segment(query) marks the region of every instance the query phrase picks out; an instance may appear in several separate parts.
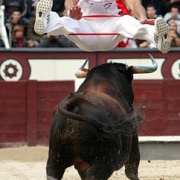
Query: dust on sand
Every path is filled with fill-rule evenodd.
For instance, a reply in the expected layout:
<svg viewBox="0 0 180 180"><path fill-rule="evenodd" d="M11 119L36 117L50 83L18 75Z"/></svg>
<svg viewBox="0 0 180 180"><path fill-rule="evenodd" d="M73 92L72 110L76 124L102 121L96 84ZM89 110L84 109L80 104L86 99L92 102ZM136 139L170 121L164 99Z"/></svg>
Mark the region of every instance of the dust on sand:
<svg viewBox="0 0 180 180"><path fill-rule="evenodd" d="M6 148L0 149L0 180L46 180L46 164L48 153L48 147L40 146L32 147L22 146L24 147ZM172 161L165 161L151 160L147 161L141 161L139 169L139 176L141 180L180 180L180 160ZM80 180L77 172L73 167L69 167L71 168L67 168L63 178L63 180ZM113 173L109 180L129 180L125 176L123 167L122 169Z"/></svg>

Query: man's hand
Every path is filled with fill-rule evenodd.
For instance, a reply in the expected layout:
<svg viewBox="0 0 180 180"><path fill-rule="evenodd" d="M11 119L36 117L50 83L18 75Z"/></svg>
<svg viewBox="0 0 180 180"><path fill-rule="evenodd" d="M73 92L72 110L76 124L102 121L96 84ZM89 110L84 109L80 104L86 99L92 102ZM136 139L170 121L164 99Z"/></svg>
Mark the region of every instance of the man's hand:
<svg viewBox="0 0 180 180"><path fill-rule="evenodd" d="M83 17L82 16L81 8L77 6L73 6L69 11L69 17L70 17L74 19L79 20Z"/></svg>
<svg viewBox="0 0 180 180"><path fill-rule="evenodd" d="M141 25L142 24L146 24L153 25L155 24L155 19L142 19L144 20L140 20Z"/></svg>

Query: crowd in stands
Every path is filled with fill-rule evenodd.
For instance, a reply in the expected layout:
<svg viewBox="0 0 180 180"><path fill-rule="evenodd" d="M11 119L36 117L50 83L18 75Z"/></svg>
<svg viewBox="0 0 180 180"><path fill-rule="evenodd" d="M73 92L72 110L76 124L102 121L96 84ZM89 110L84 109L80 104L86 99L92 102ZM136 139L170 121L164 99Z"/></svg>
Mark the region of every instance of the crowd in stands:
<svg viewBox="0 0 180 180"><path fill-rule="evenodd" d="M4 5L5 9L4 13L5 19L4 18L6 28L10 43L10 47L14 47L19 48L28 47L32 48L39 47L75 47L77 46L63 35L55 36L48 34L40 35L34 32L35 15L36 7L38 0L0 0L0 5ZM164 18L169 25L169 34L168 34L171 43L171 47L180 47L180 0L143 0L142 3L146 11L148 19L154 19L160 16ZM147 47L149 48L153 48L156 46L153 44L143 40L126 38L118 44L117 48L135 48L139 47L143 48ZM66 13L64 5L64 0L54 0L52 10L56 12L61 16L66 16ZM3 40L0 37L0 47L5 47Z"/></svg>

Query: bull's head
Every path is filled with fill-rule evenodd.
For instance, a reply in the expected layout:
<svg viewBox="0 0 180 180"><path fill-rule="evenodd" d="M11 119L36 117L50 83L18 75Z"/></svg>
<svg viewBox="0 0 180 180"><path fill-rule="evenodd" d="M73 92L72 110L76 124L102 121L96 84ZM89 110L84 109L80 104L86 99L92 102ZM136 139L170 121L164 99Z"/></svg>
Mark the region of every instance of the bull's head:
<svg viewBox="0 0 180 180"><path fill-rule="evenodd" d="M147 73L151 73L157 70L158 66L156 62L150 53L149 55L152 62L152 65L150 66L133 66L133 74ZM87 74L90 70L91 69L88 69L84 68L87 63L89 60L90 59L86 59L86 61L84 63L78 70L75 74L77 78L85 78Z"/></svg>

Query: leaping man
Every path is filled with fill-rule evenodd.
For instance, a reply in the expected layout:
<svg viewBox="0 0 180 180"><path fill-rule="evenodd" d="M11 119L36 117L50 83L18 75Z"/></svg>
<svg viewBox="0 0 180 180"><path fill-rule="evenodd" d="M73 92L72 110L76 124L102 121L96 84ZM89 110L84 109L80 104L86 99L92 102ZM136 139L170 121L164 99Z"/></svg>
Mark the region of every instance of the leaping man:
<svg viewBox="0 0 180 180"><path fill-rule="evenodd" d="M130 38L146 40L151 43L155 44L158 50L165 54L169 51L170 47L170 42L168 36L169 27L165 21L160 16L156 19L147 19L146 15L145 10L141 4L141 0L125 0L126 6L122 0L79 0L75 6L69 8L68 12L68 16L59 17L57 13L51 11L53 0L40 0L37 5L36 12L36 19L34 29L39 34L49 33L53 35L60 35L62 34L72 41L81 49L85 51L91 52L96 51L107 51L112 49L116 47L125 37ZM134 16L134 17L127 13L125 15L121 15L122 9L127 6L128 7Z"/></svg>

